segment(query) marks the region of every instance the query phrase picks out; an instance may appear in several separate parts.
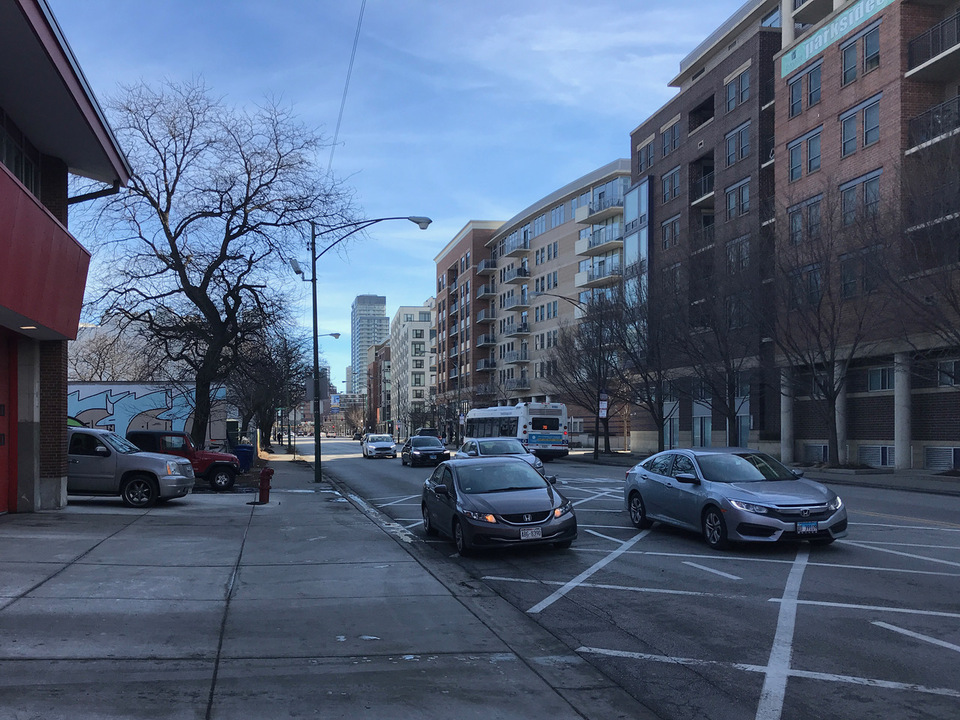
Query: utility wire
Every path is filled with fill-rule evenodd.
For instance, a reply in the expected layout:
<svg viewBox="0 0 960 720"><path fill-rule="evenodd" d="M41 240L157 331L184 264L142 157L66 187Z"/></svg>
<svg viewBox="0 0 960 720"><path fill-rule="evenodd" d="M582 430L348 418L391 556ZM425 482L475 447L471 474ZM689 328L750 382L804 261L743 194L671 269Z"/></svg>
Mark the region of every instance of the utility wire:
<svg viewBox="0 0 960 720"><path fill-rule="evenodd" d="M328 177L332 169L332 163L337 144L346 101L355 58L359 40L366 2L366 0L362 0L359 16L350 59L337 122L329 159L327 173Z"/></svg>

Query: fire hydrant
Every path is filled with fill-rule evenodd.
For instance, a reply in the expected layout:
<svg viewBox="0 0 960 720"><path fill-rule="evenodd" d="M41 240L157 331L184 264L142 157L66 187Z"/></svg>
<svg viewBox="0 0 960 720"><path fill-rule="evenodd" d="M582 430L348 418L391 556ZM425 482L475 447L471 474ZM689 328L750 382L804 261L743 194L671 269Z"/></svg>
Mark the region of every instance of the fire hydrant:
<svg viewBox="0 0 960 720"><path fill-rule="evenodd" d="M265 504L269 503L270 482L274 473L273 469L265 467L261 470L259 477L259 504Z"/></svg>

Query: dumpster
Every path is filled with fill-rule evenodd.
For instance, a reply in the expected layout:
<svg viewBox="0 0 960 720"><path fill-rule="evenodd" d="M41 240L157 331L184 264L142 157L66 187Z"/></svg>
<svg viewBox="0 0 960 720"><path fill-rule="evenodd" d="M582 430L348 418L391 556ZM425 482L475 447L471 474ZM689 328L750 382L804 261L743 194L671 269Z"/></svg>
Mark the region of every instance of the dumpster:
<svg viewBox="0 0 960 720"><path fill-rule="evenodd" d="M234 446L234 453L238 458L241 472L245 472L249 470L253 464L254 450L254 446L247 444L239 444Z"/></svg>

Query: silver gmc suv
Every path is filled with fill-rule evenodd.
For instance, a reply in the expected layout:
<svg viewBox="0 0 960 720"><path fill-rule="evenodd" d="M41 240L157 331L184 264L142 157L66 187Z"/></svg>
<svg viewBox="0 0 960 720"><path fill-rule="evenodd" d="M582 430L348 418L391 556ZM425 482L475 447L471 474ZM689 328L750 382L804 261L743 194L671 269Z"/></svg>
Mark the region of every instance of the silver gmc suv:
<svg viewBox="0 0 960 720"><path fill-rule="evenodd" d="M100 429L68 428L68 465L67 494L120 496L127 506L139 508L150 507L158 501L185 496L194 487L195 479L191 462L185 458L157 453L143 452L135 445L115 433Z"/></svg>

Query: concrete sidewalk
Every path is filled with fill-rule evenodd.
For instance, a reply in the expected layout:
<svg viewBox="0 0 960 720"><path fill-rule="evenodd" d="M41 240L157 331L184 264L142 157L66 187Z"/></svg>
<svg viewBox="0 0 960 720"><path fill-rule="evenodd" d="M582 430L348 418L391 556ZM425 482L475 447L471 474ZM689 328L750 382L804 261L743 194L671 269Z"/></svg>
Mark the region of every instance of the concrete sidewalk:
<svg viewBox="0 0 960 720"><path fill-rule="evenodd" d="M375 516L377 512L325 483L314 485L311 466L281 454L270 459L275 472L270 504L257 506L252 493L196 494L145 511L123 508L119 500L76 498L61 512L0 516L0 718L245 718L319 717L324 718L646 718L648 711L533 621L449 562L433 574L416 557L432 550Z"/></svg>

